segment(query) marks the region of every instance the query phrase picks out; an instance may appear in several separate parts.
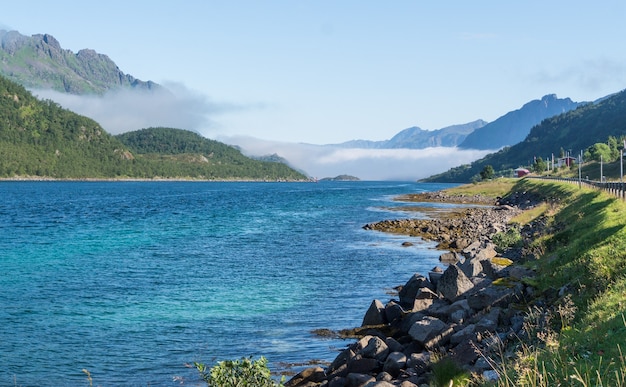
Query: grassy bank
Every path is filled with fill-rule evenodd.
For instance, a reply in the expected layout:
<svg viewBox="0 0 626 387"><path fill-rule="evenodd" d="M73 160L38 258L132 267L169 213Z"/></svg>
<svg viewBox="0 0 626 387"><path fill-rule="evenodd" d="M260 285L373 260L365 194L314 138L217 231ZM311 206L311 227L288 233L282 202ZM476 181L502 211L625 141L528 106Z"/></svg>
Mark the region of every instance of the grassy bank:
<svg viewBox="0 0 626 387"><path fill-rule="evenodd" d="M527 243L524 250L531 253L525 264L537 272L537 277L532 280L536 292L523 307L527 309L527 337L514 340L515 344L501 350L500 378L496 386L545 386L568 385L593 386L626 386L626 260L626 203L600 191L582 188L572 184L530 179L518 180L503 180L454 188L455 193L462 194L465 189L467 194L498 192L499 197L505 185L510 193L523 191L530 192L543 199L545 203L519 216L515 221L521 224L540 220L543 227Z"/></svg>

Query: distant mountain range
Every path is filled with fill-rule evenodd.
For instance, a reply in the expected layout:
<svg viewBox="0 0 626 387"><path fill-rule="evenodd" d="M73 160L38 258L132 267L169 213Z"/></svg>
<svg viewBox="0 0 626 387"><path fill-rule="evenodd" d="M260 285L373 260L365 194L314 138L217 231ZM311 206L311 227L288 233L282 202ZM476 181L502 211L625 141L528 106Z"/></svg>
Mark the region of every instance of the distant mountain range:
<svg viewBox="0 0 626 387"><path fill-rule="evenodd" d="M348 148L379 149L397 149L401 148L416 149L421 149L429 147L452 147L456 146L460 143L471 133L487 124L488 123L480 119L469 123L451 126L444 128L430 131L415 127L408 128L401 131L390 139L382 141L354 140L334 145L341 147Z"/></svg>
<svg viewBox="0 0 626 387"><path fill-rule="evenodd" d="M159 89L159 85L150 81L142 81L122 72L114 62L107 56L90 49L83 49L76 53L62 48L59 42L52 36L48 34L38 34L27 37L16 31L0 30L0 74L13 81L21 84L30 89L51 89L62 92L74 94L102 94L110 90L121 88L126 88L146 90Z"/></svg>
<svg viewBox="0 0 626 387"><path fill-rule="evenodd" d="M471 133L460 143L459 147L465 149L495 150L504 146L508 146L516 144L524 139L529 133L532 127L538 124L543 120L572 110L577 108L581 103L573 102L570 98L560 99L554 94L543 96L540 100L533 100L523 105L520 109L507 113L494 121L479 128Z"/></svg>
<svg viewBox="0 0 626 387"><path fill-rule="evenodd" d="M518 143L524 139L533 127L545 119L574 109L582 103L573 102L570 98L560 99L554 94L543 96L540 100L534 100L525 104L519 109L508 113L490 123L480 119L466 124L455 125L436 130L424 130L418 127L404 129L390 139L382 141L354 140L332 145L345 148L383 149L396 149L400 148L417 149L422 149L430 147L458 147L462 149L495 150Z"/></svg>
<svg viewBox="0 0 626 387"><path fill-rule="evenodd" d="M523 166L529 166L537 156L545 160L559 154L560 150L567 150L576 155L597 143L606 144L610 135L620 141L626 136L626 90L589 103L582 104L574 110L544 120L538 125L534 126L524 140L512 146L501 149L469 164L460 166L423 180L431 182L469 182L479 174L487 165L491 165L499 175L510 175L513 169Z"/></svg>

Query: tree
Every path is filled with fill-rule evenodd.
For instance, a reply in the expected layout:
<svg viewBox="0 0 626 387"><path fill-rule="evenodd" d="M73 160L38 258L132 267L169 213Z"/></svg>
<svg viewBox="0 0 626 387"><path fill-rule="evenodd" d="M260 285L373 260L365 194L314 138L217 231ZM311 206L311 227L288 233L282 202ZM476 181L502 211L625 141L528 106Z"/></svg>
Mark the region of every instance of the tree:
<svg viewBox="0 0 626 387"><path fill-rule="evenodd" d="M547 170L547 166L546 162L541 158L543 157L537 157L535 160L533 167L534 172L538 173L542 173Z"/></svg>
<svg viewBox="0 0 626 387"><path fill-rule="evenodd" d="M494 170L492 166L490 165L486 165L480 173L480 176L482 180L488 180L493 178L494 176Z"/></svg>
<svg viewBox="0 0 626 387"><path fill-rule="evenodd" d="M600 161L601 159L605 162L613 161L612 152L610 146L605 143L596 143L585 150L584 156L585 160L589 160Z"/></svg>

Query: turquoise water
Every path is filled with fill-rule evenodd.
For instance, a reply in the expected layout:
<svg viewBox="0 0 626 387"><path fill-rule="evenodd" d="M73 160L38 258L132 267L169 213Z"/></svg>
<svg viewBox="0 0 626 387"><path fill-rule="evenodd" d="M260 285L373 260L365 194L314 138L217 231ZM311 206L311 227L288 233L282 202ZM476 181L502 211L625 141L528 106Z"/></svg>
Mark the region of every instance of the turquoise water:
<svg viewBox="0 0 626 387"><path fill-rule="evenodd" d="M196 371L185 364L264 355L275 369L283 362L301 362L311 359L332 360L347 341L320 339L310 333L317 328L343 329L358 326L372 299L389 300L388 289L405 282L415 272L424 272L436 264L439 253L428 243L413 239L415 246L404 248L399 245L410 238L362 230L364 224L378 220L419 215L389 210L406 205L390 199L404 193L441 189L445 185L380 182L264 183L142 182L1 182L0 195L0 386L88 386L83 368L90 371L95 386L159 386L200 385Z"/></svg>

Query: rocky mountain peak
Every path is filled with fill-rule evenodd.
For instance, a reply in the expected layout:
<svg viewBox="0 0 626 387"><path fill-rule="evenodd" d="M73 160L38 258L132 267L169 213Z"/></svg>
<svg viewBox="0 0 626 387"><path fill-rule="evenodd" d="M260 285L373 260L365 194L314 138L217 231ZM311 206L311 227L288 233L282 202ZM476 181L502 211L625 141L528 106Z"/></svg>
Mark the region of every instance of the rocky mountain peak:
<svg viewBox="0 0 626 387"><path fill-rule="evenodd" d="M111 90L122 88L150 90L160 89L159 85L151 81L145 82L123 73L119 68L107 55L97 53L94 49L82 49L75 53L70 50L63 49L59 41L50 34L36 34L29 37L22 35L18 32L0 30L0 74L29 88L42 89L51 89L62 92L74 94L103 94ZM24 62L30 64L25 67Z"/></svg>

